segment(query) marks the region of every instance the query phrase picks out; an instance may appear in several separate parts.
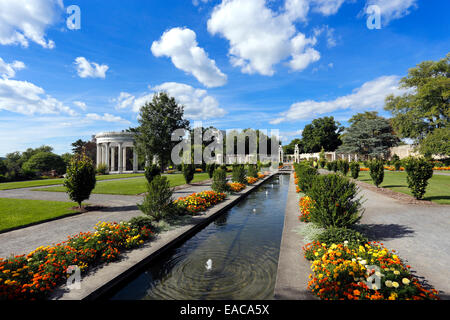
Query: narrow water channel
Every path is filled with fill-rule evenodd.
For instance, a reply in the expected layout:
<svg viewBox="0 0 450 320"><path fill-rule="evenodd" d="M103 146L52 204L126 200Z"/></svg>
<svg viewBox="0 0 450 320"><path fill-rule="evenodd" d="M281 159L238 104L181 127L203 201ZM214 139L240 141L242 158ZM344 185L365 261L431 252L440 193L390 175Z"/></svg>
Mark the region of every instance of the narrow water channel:
<svg viewBox="0 0 450 320"><path fill-rule="evenodd" d="M278 175L270 179L247 197L177 248L168 251L157 260L152 262L147 269L112 296L112 300L166 300L175 299L180 300L191 299L195 300L272 299L274 289L288 188L289 176ZM207 260L213 263L207 268Z"/></svg>

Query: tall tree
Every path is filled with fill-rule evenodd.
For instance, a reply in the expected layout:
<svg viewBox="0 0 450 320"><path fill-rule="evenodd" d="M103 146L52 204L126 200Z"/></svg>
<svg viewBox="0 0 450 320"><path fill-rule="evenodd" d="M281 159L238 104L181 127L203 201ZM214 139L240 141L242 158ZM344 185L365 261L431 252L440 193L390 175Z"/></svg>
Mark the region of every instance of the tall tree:
<svg viewBox="0 0 450 320"><path fill-rule="evenodd" d="M303 145L305 153L313 153L320 152L322 147L327 151L334 151L343 143L340 139L340 134L344 128L339 124L341 123L335 121L333 117L324 117L322 118L314 119L311 124L305 126L302 134L303 138Z"/></svg>
<svg viewBox="0 0 450 320"><path fill-rule="evenodd" d="M385 109L389 111L393 114L393 125L396 131L400 134L402 138L410 138L420 142L430 133L439 128L448 127L450 118L450 52L447 56L439 61L426 61L421 63L414 68L410 69L407 76L400 80L401 88L408 89L407 93L401 96L395 96L391 95L386 98L386 102Z"/></svg>
<svg viewBox="0 0 450 320"><path fill-rule="evenodd" d="M97 146L95 141L95 137L90 141L84 141L81 139L79 139L73 143L72 144L72 151L75 155L79 155L83 154L83 153L95 163L96 161L96 154Z"/></svg>
<svg viewBox="0 0 450 320"><path fill-rule="evenodd" d="M284 154L294 154L295 150L295 145L298 145L300 153L304 153L303 142L301 139L297 138L295 139L294 139L287 145L283 146L283 150Z"/></svg>
<svg viewBox="0 0 450 320"><path fill-rule="evenodd" d="M367 156L376 157L385 157L389 151L389 148L398 145L400 140L394 133L389 120L379 116L376 112L364 113L360 113L351 118L349 121L351 123L350 127L346 129L342 137L343 144L338 149L338 153L354 153Z"/></svg>
<svg viewBox="0 0 450 320"><path fill-rule="evenodd" d="M136 134L135 141L138 152L143 154L151 161L153 156L157 156L160 162L161 169L171 160L171 152L173 148L179 141L171 141L171 135L177 129L189 129L189 121L183 119L184 107L178 104L174 98L168 96L166 92L161 92L154 95L151 102L147 102L141 107L138 121L140 125L136 128L129 129Z"/></svg>

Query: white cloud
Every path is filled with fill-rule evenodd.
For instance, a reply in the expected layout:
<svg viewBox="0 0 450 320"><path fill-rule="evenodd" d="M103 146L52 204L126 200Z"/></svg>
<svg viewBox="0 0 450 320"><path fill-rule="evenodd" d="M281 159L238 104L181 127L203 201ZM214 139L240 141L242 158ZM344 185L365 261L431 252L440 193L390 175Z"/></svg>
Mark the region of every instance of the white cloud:
<svg viewBox="0 0 450 320"><path fill-rule="evenodd" d="M196 79L207 87L216 87L224 85L227 81L226 75L222 73L216 65L215 61L209 58L204 49L198 46L195 32L187 28L173 28L163 33L159 41L153 41L151 48L152 53L157 57L165 56L170 57L172 62L177 68L193 75Z"/></svg>
<svg viewBox="0 0 450 320"><path fill-rule="evenodd" d="M12 112L28 115L32 115L36 113L41 114L54 114L65 113L75 117L76 112L66 106L60 101L46 94L45 93L44 89L26 81L20 81L8 79L0 79L0 110L6 110Z"/></svg>
<svg viewBox="0 0 450 320"><path fill-rule="evenodd" d="M53 49L55 45L53 41L46 39L46 29L57 22L60 18L62 14L64 6L62 0L0 0L0 44L5 45L15 45L19 44L24 47L28 47L30 41L34 42L45 48Z"/></svg>
<svg viewBox="0 0 450 320"><path fill-rule="evenodd" d="M87 107L86 103L79 101L74 101L73 104L78 107L84 111L88 110L87 109Z"/></svg>
<svg viewBox="0 0 450 320"><path fill-rule="evenodd" d="M309 119L319 115L330 113L335 111L348 109L361 111L381 109L384 105L385 97L390 94L398 95L403 94L405 90L399 89L398 84L400 76L383 76L365 83L360 87L354 90L351 94L340 97L334 100L326 101L318 101L310 100L299 102L292 104L289 110L280 114L280 117L271 121L270 124L278 124L282 122Z"/></svg>
<svg viewBox="0 0 450 320"><path fill-rule="evenodd" d="M20 70L25 68L25 64L23 62L19 61L16 60L9 64L7 63L0 57L0 75L3 79L7 79L15 77L16 71Z"/></svg>
<svg viewBox="0 0 450 320"><path fill-rule="evenodd" d="M168 95L174 97L178 103L184 106L184 114L186 118L197 120L202 120L221 117L225 115L226 111L219 107L218 101L213 97L208 95L206 90L201 89L197 89L191 86L185 84L173 82L168 82L152 87L150 92L145 93L138 97L126 92L121 92L118 98L114 99L117 109L124 109L129 108L137 113L144 104L151 101L154 95L154 93L163 91L168 93Z"/></svg>
<svg viewBox="0 0 450 320"><path fill-rule="evenodd" d="M100 65L94 62L89 62L86 58L82 57L77 57L74 63L75 63L77 67L77 71L78 75L82 78L89 78L87 77L96 78L102 78L104 79L106 77L106 73L109 68L107 65Z"/></svg>
<svg viewBox="0 0 450 320"><path fill-rule="evenodd" d="M207 23L208 31L214 35L219 34L229 41L230 46L229 51L230 61L233 66L240 67L242 72L250 74L257 73L270 76L274 74L273 66L280 62L291 57L292 61L288 63L294 70L302 70L311 63L318 60L321 54L311 47L315 44L315 38L306 38L304 34L296 31L294 20L305 20L309 7L307 1L293 0L286 1L283 9L279 12L275 12L268 8L265 0L225 0L215 7L211 16Z"/></svg>
<svg viewBox="0 0 450 320"><path fill-rule="evenodd" d="M328 16L336 14L342 5L346 0L313 0L314 6L313 11L318 12L325 16Z"/></svg>
<svg viewBox="0 0 450 320"><path fill-rule="evenodd" d="M383 25L387 25L390 21L395 19L399 19L409 14L411 8L417 8L417 0L367 0L366 5L364 11L365 12L367 7L371 5L376 5L380 7L382 18L381 20Z"/></svg>
<svg viewBox="0 0 450 320"><path fill-rule="evenodd" d="M105 114L101 115L94 113L88 113L86 116L87 119L98 121L115 122L130 124L131 122L118 116L114 116L114 115L107 113L103 113Z"/></svg>

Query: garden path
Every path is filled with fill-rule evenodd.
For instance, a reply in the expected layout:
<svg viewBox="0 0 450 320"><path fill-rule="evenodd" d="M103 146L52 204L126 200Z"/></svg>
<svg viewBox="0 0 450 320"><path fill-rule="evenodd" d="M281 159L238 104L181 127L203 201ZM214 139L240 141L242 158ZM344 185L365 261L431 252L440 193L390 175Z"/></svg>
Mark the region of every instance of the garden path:
<svg viewBox="0 0 450 320"><path fill-rule="evenodd" d="M27 253L40 246L45 246L61 242L66 240L68 236L83 232L93 231L95 224L100 221L110 222L115 221L125 221L141 214L136 204L142 202L143 196L108 195L104 194L92 194L89 200L85 201L91 205L106 207L97 211L93 211L40 224L0 234L0 257L5 258L12 254L17 255ZM66 193L60 192L37 192L31 191L37 188L25 188L23 189L5 190L0 192L0 197L19 199L30 199L56 201L70 201ZM174 198L186 196L192 193L210 190L210 181L189 186L174 192Z"/></svg>
<svg viewBox="0 0 450 320"><path fill-rule="evenodd" d="M407 260L407 264L411 265L417 276L421 277L439 291L442 299L450 299L450 205L422 205L408 204L367 189L360 185L361 194L365 200L364 206L365 210L361 223L367 234L373 239L381 242L388 248L397 250L399 256Z"/></svg>

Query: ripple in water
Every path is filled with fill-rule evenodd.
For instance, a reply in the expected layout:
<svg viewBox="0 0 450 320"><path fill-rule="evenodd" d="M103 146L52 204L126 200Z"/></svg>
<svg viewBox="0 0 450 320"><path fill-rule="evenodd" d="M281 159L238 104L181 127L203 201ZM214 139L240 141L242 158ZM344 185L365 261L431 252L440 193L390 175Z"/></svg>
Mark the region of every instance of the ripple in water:
<svg viewBox="0 0 450 320"><path fill-rule="evenodd" d="M272 299L275 282L288 185L288 179L279 179L275 177L219 218L221 223L212 223L178 248L171 250L157 261L152 262L146 271L116 293L113 299L180 300L191 299L195 300L256 299ZM211 270L207 270L206 264L209 258L213 261ZM275 188L266 196L266 189L271 187L272 182ZM256 207L256 213L252 211Z"/></svg>

